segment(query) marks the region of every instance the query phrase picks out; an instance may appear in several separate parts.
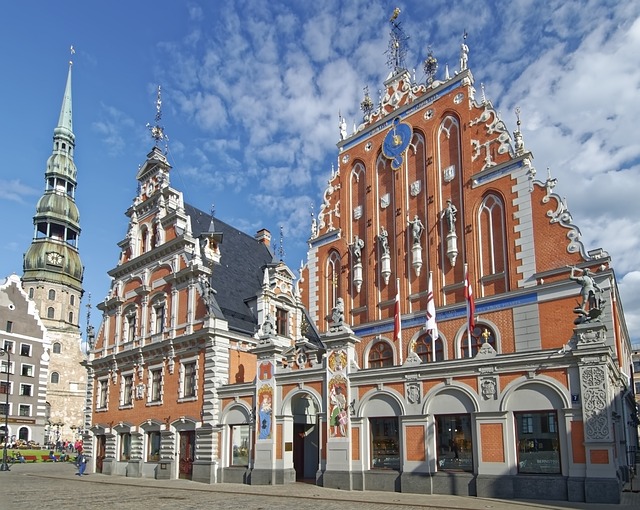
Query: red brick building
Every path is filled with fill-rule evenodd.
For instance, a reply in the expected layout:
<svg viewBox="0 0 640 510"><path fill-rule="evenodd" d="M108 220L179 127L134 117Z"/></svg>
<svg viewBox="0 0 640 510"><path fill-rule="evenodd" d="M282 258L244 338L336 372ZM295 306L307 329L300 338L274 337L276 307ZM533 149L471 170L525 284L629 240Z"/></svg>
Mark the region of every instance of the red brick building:
<svg viewBox="0 0 640 510"><path fill-rule="evenodd" d="M333 488L602 502L619 502L621 482L627 474L626 447L637 444L634 429L626 426L635 414L631 385L631 349L610 257L602 249L586 251L566 204L555 191L556 178L537 175L519 123L512 134L484 95L477 97L463 42L458 71L437 80L433 55L425 59L426 82L418 83L404 67L400 24L393 17L390 47L392 67L378 105L365 93L362 120L349 135L341 118L338 169L331 174L309 241L308 260L297 283L285 264L274 262L264 244L184 204L181 193L168 185L169 165L156 146L138 174L141 192L127 213L131 222L109 296L101 306L103 322L91 356L91 444L96 469L126 476L189 477L197 481L269 484L305 479Z"/></svg>

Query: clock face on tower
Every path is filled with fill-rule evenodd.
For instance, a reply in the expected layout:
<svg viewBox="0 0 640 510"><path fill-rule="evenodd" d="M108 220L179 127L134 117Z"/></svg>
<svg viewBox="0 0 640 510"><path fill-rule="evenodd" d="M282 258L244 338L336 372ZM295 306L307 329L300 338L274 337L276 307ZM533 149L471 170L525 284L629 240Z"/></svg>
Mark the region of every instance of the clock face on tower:
<svg viewBox="0 0 640 510"><path fill-rule="evenodd" d="M62 255L56 252L49 252L47 255L47 261L49 264L56 265L61 265L63 259Z"/></svg>
<svg viewBox="0 0 640 510"><path fill-rule="evenodd" d="M410 125L400 122L397 117L393 122L393 127L387 134L384 139L382 146L382 153L386 158L391 160L391 166L394 171L400 168L403 162L403 155L411 140L412 134L412 129Z"/></svg>

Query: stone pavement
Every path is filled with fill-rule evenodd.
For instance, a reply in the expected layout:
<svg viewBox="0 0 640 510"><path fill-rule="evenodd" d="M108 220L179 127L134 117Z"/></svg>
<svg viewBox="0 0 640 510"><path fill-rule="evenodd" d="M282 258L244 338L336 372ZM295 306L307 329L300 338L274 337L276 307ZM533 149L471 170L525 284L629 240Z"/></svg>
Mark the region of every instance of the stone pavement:
<svg viewBox="0 0 640 510"><path fill-rule="evenodd" d="M10 472L0 472L0 510L33 507L38 510L87 508L98 510L124 510L144 507L162 510L179 508L200 509L214 509L218 508L252 510L291 508L298 510L388 510L392 509L451 510L548 510L552 509L625 510L640 510L640 492L624 491L621 505L609 505L547 501L504 500L471 497L407 494L372 491L346 491L324 488L302 483L273 486L254 486L231 484L208 485L184 480L159 480L90 474L83 477L76 476L76 467L70 463L13 464Z"/></svg>

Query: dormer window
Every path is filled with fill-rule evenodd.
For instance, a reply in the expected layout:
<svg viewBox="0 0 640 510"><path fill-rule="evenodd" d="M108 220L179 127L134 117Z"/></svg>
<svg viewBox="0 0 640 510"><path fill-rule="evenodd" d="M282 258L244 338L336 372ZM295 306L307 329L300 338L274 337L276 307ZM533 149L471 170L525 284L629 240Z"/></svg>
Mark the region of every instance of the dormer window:
<svg viewBox="0 0 640 510"><path fill-rule="evenodd" d="M277 308L276 315L276 328L278 336L288 336L288 314L287 310L281 308Z"/></svg>

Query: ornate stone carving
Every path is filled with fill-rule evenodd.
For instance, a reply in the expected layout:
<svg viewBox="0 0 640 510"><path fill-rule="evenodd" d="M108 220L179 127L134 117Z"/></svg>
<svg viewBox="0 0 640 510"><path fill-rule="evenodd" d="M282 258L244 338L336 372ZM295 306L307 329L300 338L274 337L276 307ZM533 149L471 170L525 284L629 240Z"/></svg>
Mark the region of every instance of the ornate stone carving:
<svg viewBox="0 0 640 510"><path fill-rule="evenodd" d="M582 368L581 373L583 411L585 426L585 438L588 439L600 440L609 439L610 429L607 415L606 380L605 368L598 366L589 366Z"/></svg>
<svg viewBox="0 0 640 510"><path fill-rule="evenodd" d="M498 396L497 381L495 377L485 377L481 379L480 385L481 393L484 400L496 400Z"/></svg>
<svg viewBox="0 0 640 510"><path fill-rule="evenodd" d="M417 382L412 382L405 385L405 392L407 401L411 404L420 404L422 395L421 394L421 384Z"/></svg>

